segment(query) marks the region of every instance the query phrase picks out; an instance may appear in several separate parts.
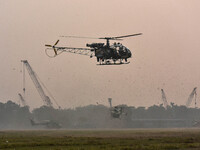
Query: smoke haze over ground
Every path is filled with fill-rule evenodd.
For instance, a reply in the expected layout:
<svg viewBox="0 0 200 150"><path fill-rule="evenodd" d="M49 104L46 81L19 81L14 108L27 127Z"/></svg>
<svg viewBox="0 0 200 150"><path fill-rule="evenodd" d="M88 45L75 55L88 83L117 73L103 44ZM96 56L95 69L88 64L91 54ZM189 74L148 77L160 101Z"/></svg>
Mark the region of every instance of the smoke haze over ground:
<svg viewBox="0 0 200 150"><path fill-rule="evenodd" d="M0 40L1 59L0 68L1 72L0 85L0 100L4 103L9 99L18 101L18 93L22 91L22 77L20 60L25 59L29 60L33 68L57 100L60 105L67 109L81 106L85 106L99 102L100 104L107 105L106 98L111 97L115 100L115 105L122 104L126 104L130 106L149 106L161 104L160 91L161 88L165 89L169 102L174 102L179 105L185 105L188 96L194 87L200 87L199 79L200 75L199 63L200 65L200 47L199 43L200 35L200 0L169 0L165 1L157 0L150 1L146 0L84 0L45 0L41 1L37 0L33 1L21 0L17 1L9 0L1 0L0 3ZM105 42L100 40L72 39L60 39L59 35L89 36L94 37L117 36L129 34L139 33L142 32L142 36L134 37L125 39L122 43L132 51L133 57L130 59L131 63L127 65L113 66L96 66L96 59L66 53L55 58L51 59L44 54L45 44L53 44L59 37L60 40L59 46L85 47L85 43L100 42ZM39 107L43 104L31 80L27 77L26 87L27 91L26 100L31 109Z"/></svg>
<svg viewBox="0 0 200 150"><path fill-rule="evenodd" d="M101 105L90 105L83 107L78 107L74 109L56 109L44 106L37 108L30 112L28 106L22 107L15 103L9 101L5 103L0 103L0 130L9 129L60 129L58 128L67 129L94 129L131 128L167 128L190 127L200 127L200 109L194 108L188 108L184 106L178 106L172 103L166 109L161 105L159 106L155 105L147 108L141 107L133 107L124 105L124 114L119 118L115 118L111 117L110 110L107 106ZM39 124L32 124L31 120Z"/></svg>

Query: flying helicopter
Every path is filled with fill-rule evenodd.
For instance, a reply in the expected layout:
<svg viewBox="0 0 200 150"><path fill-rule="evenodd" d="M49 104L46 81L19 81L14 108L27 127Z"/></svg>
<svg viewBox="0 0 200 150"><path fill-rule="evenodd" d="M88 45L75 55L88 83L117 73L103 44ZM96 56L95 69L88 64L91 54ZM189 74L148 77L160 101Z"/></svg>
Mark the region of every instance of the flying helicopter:
<svg viewBox="0 0 200 150"><path fill-rule="evenodd" d="M112 98L108 98L108 101L110 105L110 114L112 118L119 118L119 120L122 116L123 115L127 115L127 113L125 113L125 107L127 106L124 105L112 106Z"/></svg>
<svg viewBox="0 0 200 150"><path fill-rule="evenodd" d="M86 47L89 47L87 48L67 47L61 47L57 46L57 45L59 41L58 39L54 45L50 45L46 44L45 46L48 47L45 51L48 56L50 57L54 57L62 53L63 52L68 52L83 55L87 55L91 58L95 56L100 65L119 64L128 64L128 58L131 58L132 54L130 50L119 42L115 42L112 44L110 44L110 40L116 40L114 41L123 40L123 38L125 38L135 36L142 35L142 33L139 33L135 34L121 36L111 37L103 37L99 38L89 37L69 36L62 36L60 37L73 38L78 38L97 39L102 39L106 40L106 44L104 43L96 43L86 44ZM50 56L47 51L49 50L54 50L54 56ZM118 63L115 62L120 62Z"/></svg>

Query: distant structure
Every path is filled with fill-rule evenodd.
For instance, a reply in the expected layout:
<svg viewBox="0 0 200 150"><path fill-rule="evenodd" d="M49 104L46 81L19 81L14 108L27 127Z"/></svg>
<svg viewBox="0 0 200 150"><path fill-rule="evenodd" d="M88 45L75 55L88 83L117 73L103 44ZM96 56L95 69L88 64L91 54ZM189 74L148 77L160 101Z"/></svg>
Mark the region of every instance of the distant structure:
<svg viewBox="0 0 200 150"><path fill-rule="evenodd" d="M108 98L108 101L110 105L110 108L112 108L112 98Z"/></svg>
<svg viewBox="0 0 200 150"><path fill-rule="evenodd" d="M167 99L165 93L163 89L161 89L161 92L163 104L164 108L167 108L168 104Z"/></svg>
<svg viewBox="0 0 200 150"><path fill-rule="evenodd" d="M27 106L26 102L23 96L19 93L18 94L19 98L23 106Z"/></svg>
<svg viewBox="0 0 200 150"><path fill-rule="evenodd" d="M53 104L51 100L45 93L43 88L44 87L49 94L55 102L59 108L61 107L57 104L57 103L53 97L44 85L44 84L41 84L43 85L39 84L43 82L40 81L39 83L39 78L33 70L28 61L26 60L21 60L22 64L23 63L27 70L38 92L45 105L50 106L48 107L53 107ZM25 94L25 77L23 77L24 79L24 88L23 86L24 96ZM22 98L24 97L19 96ZM22 74L25 75L25 73ZM23 71L25 71L24 69ZM42 87L42 85L44 86Z"/></svg>
<svg viewBox="0 0 200 150"><path fill-rule="evenodd" d="M195 103L195 109L196 107L196 103L197 105L196 101L197 93L196 91L197 87L195 87L189 96L187 101L186 102L186 107L189 107L190 106L193 99L194 97Z"/></svg>

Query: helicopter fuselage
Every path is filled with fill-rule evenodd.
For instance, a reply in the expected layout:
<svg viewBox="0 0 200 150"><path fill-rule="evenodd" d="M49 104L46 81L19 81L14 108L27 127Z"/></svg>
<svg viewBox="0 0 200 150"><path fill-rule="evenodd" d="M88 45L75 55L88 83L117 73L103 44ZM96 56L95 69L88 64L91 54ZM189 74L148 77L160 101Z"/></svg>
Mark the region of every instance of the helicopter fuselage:
<svg viewBox="0 0 200 150"><path fill-rule="evenodd" d="M104 45L104 43L91 43L93 44L88 44L85 46L92 48L94 52L98 62L104 62L104 61L106 62L111 60L115 63L116 61L120 60L121 63L124 59L127 63L127 59L131 57L132 55L131 51L127 48L121 44L119 43L115 43L112 45Z"/></svg>

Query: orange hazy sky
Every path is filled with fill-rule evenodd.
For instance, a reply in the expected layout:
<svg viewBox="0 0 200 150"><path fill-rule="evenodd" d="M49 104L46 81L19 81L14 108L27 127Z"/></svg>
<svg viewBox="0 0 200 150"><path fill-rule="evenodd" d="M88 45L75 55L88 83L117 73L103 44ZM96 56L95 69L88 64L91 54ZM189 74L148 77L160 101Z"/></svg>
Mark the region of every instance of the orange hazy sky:
<svg viewBox="0 0 200 150"><path fill-rule="evenodd" d="M8 100L19 102L18 93L22 93L22 65L19 60L27 59L34 70L55 98L59 104L65 108L70 108L98 103L108 105L107 98L112 96L113 100L113 105L121 104L125 104L133 106L148 106L162 103L160 90L162 87L165 91L169 102L173 102L179 105L185 105L187 99L193 88L196 87L200 88L200 12L200 0L107 0L20 0L0 0L0 48L1 52L0 59L1 60L0 67L1 72L0 85L0 102L5 102ZM52 44L58 39L60 39L58 46L62 46L85 47L85 43L100 42L105 42L100 40L82 39L68 39L58 37L62 35L85 36L97 37L116 36L138 33L142 32L143 36L132 37L124 39L121 43L132 51L133 56L130 60L130 64L126 65L106 66L98 66L95 58L67 53L61 55L52 59L46 56L45 51L45 44ZM27 72L26 74L26 98L28 105L34 108L43 104ZM196 105L200 106L199 97ZM191 106L195 106L193 102Z"/></svg>

